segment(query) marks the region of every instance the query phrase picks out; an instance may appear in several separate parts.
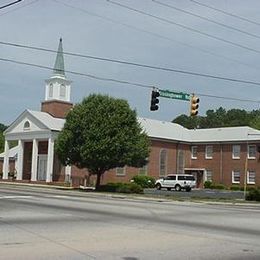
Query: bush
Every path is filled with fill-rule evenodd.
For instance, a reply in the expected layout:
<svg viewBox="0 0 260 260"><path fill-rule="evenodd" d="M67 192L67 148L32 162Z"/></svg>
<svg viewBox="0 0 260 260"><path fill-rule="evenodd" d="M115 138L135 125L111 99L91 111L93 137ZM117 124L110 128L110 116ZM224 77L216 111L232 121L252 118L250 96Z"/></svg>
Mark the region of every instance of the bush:
<svg viewBox="0 0 260 260"><path fill-rule="evenodd" d="M252 189L254 190L250 190L247 194L246 196L246 200L253 201L260 201L260 190L258 189Z"/></svg>
<svg viewBox="0 0 260 260"><path fill-rule="evenodd" d="M211 189L220 189L218 190L226 189L226 187L222 184L212 184L211 187Z"/></svg>
<svg viewBox="0 0 260 260"><path fill-rule="evenodd" d="M139 185L143 188L154 188L155 183L155 179L153 177L147 176L143 176L137 175L135 176L134 176L132 180L134 181L134 183Z"/></svg>
<svg viewBox="0 0 260 260"><path fill-rule="evenodd" d="M205 181L204 184L204 188L211 188L212 186L212 182L210 181Z"/></svg>
<svg viewBox="0 0 260 260"><path fill-rule="evenodd" d="M137 194L143 193L143 188L139 185L135 183L125 183L118 187L118 190L117 188L116 192L123 193L139 193Z"/></svg>
<svg viewBox="0 0 260 260"><path fill-rule="evenodd" d="M98 191L109 192L116 192L116 190L123 184L121 183L108 183L104 185L100 185L100 186L98 190Z"/></svg>
<svg viewBox="0 0 260 260"><path fill-rule="evenodd" d="M241 189L242 188L238 185L232 185L230 188L230 190L236 191L240 191Z"/></svg>
<svg viewBox="0 0 260 260"><path fill-rule="evenodd" d="M143 193L143 188L139 185L135 183L107 183L109 184L101 185L100 186L98 191L109 192L127 193Z"/></svg>

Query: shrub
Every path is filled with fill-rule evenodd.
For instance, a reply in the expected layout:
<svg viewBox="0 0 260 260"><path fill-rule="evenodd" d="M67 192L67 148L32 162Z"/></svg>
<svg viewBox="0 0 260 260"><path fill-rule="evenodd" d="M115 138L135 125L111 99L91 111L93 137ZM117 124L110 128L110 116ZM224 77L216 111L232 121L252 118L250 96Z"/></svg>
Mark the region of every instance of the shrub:
<svg viewBox="0 0 260 260"><path fill-rule="evenodd" d="M135 183L125 183L118 187L118 190L117 188L116 192L123 193L139 193L137 194L143 193L143 188L139 185Z"/></svg>
<svg viewBox="0 0 260 260"><path fill-rule="evenodd" d="M212 184L211 187L213 189L220 189L218 190L226 189L226 187L222 184Z"/></svg>
<svg viewBox="0 0 260 260"><path fill-rule="evenodd" d="M116 192L116 190L123 184L121 183L108 183L104 185L100 185L100 186L98 190L98 191L109 192Z"/></svg>
<svg viewBox="0 0 260 260"><path fill-rule="evenodd" d="M107 183L109 184L101 185L100 186L98 191L109 192L129 193L143 193L143 188L139 185L135 183Z"/></svg>
<svg viewBox="0 0 260 260"><path fill-rule="evenodd" d="M143 188L154 188L155 183L155 179L153 177L147 176L143 176L138 175L134 176L132 180L135 181L133 182L139 185Z"/></svg>
<svg viewBox="0 0 260 260"><path fill-rule="evenodd" d="M253 201L260 201L260 190L258 189L252 189L254 190L250 190L247 194L246 196L246 200Z"/></svg>
<svg viewBox="0 0 260 260"><path fill-rule="evenodd" d="M210 181L205 181L204 184L204 188L211 188L212 186L212 182Z"/></svg>
<svg viewBox="0 0 260 260"><path fill-rule="evenodd" d="M238 185L232 185L230 188L230 190L236 191L240 191L241 189L242 188Z"/></svg>

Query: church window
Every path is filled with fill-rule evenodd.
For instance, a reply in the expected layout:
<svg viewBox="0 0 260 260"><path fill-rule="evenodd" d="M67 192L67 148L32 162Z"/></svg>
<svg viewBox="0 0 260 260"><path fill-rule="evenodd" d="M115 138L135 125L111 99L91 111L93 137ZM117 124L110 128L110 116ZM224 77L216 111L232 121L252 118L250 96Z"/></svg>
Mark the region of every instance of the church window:
<svg viewBox="0 0 260 260"><path fill-rule="evenodd" d="M53 97L53 84L50 84L49 87L49 97Z"/></svg>
<svg viewBox="0 0 260 260"><path fill-rule="evenodd" d="M26 130L30 129L30 122L28 121L27 120L24 124L24 130Z"/></svg>
<svg viewBox="0 0 260 260"><path fill-rule="evenodd" d="M161 176L165 176L167 171L166 167L167 165L166 166L167 162L167 151L166 149L162 149L160 152L160 168L159 175Z"/></svg>
<svg viewBox="0 0 260 260"><path fill-rule="evenodd" d="M60 97L65 97L66 95L66 90L65 85L62 84L60 87Z"/></svg>

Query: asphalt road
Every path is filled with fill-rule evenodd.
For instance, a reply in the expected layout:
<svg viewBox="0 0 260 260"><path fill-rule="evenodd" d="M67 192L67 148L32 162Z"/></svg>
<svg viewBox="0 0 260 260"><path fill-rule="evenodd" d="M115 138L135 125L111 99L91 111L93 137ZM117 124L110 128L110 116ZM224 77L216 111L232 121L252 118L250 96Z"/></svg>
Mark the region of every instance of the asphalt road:
<svg viewBox="0 0 260 260"><path fill-rule="evenodd" d="M167 201L169 200L136 199L125 197L106 196L101 194L22 187L13 187L0 185L0 259L120 259L127 260L152 259L260 259L260 206L248 205L239 206L227 205L212 205L197 203Z"/></svg>

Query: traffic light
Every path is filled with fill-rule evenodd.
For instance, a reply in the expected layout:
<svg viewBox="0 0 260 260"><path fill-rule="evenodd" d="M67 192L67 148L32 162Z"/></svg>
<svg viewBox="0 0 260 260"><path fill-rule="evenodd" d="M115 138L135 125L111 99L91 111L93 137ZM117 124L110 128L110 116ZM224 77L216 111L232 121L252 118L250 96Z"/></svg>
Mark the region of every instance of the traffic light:
<svg viewBox="0 0 260 260"><path fill-rule="evenodd" d="M159 109L159 106L157 105L159 102L159 98L158 98L160 95L159 91L155 90L153 90L151 96L151 102L150 109L151 111L155 111Z"/></svg>
<svg viewBox="0 0 260 260"><path fill-rule="evenodd" d="M194 95L192 95L190 101L191 102L190 109L190 116L196 116L198 114L199 102L200 101L198 97Z"/></svg>

